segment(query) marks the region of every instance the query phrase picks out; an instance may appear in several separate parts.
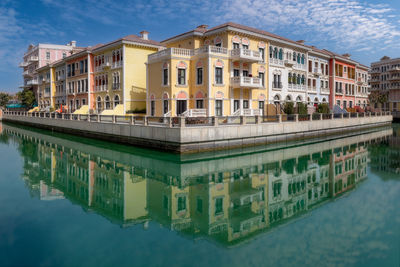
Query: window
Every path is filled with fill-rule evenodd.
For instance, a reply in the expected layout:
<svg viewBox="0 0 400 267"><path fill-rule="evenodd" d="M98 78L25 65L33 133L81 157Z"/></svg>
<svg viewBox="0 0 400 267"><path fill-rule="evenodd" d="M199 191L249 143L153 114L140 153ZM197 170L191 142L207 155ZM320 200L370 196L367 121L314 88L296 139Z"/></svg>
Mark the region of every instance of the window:
<svg viewBox="0 0 400 267"><path fill-rule="evenodd" d="M274 51L274 53L273 57L277 59L278 57L278 50L275 46Z"/></svg>
<svg viewBox="0 0 400 267"><path fill-rule="evenodd" d="M216 215L222 213L223 211L223 198L216 198L215 201L215 213Z"/></svg>
<svg viewBox="0 0 400 267"><path fill-rule="evenodd" d="M238 110L240 107L240 101L238 100L234 100L234 112Z"/></svg>
<svg viewBox="0 0 400 267"><path fill-rule="evenodd" d="M114 107L120 104L119 96L117 95L115 95L114 100Z"/></svg>
<svg viewBox="0 0 400 267"><path fill-rule="evenodd" d="M49 60L50 60L50 52L46 52L46 59Z"/></svg>
<svg viewBox="0 0 400 267"><path fill-rule="evenodd" d="M264 87L265 85L265 78L264 73L260 72L262 73L259 73L259 77L261 81L262 86Z"/></svg>
<svg viewBox="0 0 400 267"><path fill-rule="evenodd" d="M215 115L218 116L222 116L222 100L216 100L215 103Z"/></svg>
<svg viewBox="0 0 400 267"><path fill-rule="evenodd" d="M97 100L97 109L100 110L102 109L101 97L98 97Z"/></svg>
<svg viewBox="0 0 400 267"><path fill-rule="evenodd" d="M301 59L301 64L305 64L305 56L306 55L302 54Z"/></svg>
<svg viewBox="0 0 400 267"><path fill-rule="evenodd" d="M186 69L178 69L178 84L181 85L186 85Z"/></svg>
<svg viewBox="0 0 400 267"><path fill-rule="evenodd" d="M85 67L83 68L86 70L84 70L86 74L88 71L88 62L87 58L84 62Z"/></svg>
<svg viewBox="0 0 400 267"><path fill-rule="evenodd" d="M247 100L243 100L243 107L244 109L248 109L249 107L249 101Z"/></svg>
<svg viewBox="0 0 400 267"><path fill-rule="evenodd" d="M309 66L308 71L311 72L312 72L312 61L309 60L308 63L308 68Z"/></svg>
<svg viewBox="0 0 400 267"><path fill-rule="evenodd" d="M66 57L66 53L64 52L62 55L63 59L64 58Z"/></svg>
<svg viewBox="0 0 400 267"><path fill-rule="evenodd" d="M223 80L222 69L221 67L216 67L215 70L215 83L218 84L223 84Z"/></svg>
<svg viewBox="0 0 400 267"><path fill-rule="evenodd" d="M343 108L346 109L347 107L347 102L345 99L343 102Z"/></svg>
<svg viewBox="0 0 400 267"><path fill-rule="evenodd" d="M294 52L293 55L293 61L296 61L296 52Z"/></svg>
<svg viewBox="0 0 400 267"><path fill-rule="evenodd" d="M163 103L164 114L168 113L169 109L169 105L168 100L164 100Z"/></svg>
<svg viewBox="0 0 400 267"><path fill-rule="evenodd" d="M262 61L265 61L265 52L264 48L259 48L260 56L261 54Z"/></svg>
<svg viewBox="0 0 400 267"><path fill-rule="evenodd" d="M84 61L82 61L84 60L80 61L80 73L81 75L84 71Z"/></svg>
<svg viewBox="0 0 400 267"><path fill-rule="evenodd" d="M202 84L203 82L203 68L197 68L197 84Z"/></svg>
<svg viewBox="0 0 400 267"><path fill-rule="evenodd" d="M178 211L182 211L186 210L186 196L179 196L178 199L178 206L177 211L180 212Z"/></svg>
<svg viewBox="0 0 400 267"><path fill-rule="evenodd" d="M279 50L279 59L282 60L283 58L283 50L281 47Z"/></svg>
<svg viewBox="0 0 400 267"><path fill-rule="evenodd" d="M275 182L273 185L273 197L277 197L281 195L281 193L282 183L280 182Z"/></svg>
<svg viewBox="0 0 400 267"><path fill-rule="evenodd" d="M196 108L199 109L203 109L204 105L202 104L204 103L202 99L197 99L196 102Z"/></svg>
<svg viewBox="0 0 400 267"><path fill-rule="evenodd" d="M248 70L243 70L242 74L243 72L243 77L248 77L249 75Z"/></svg>
<svg viewBox="0 0 400 267"><path fill-rule="evenodd" d="M233 43L233 49L239 49L240 47L239 43Z"/></svg>
<svg viewBox="0 0 400 267"><path fill-rule="evenodd" d="M155 101L153 101L155 100L151 101L150 105L151 103L151 116L154 116L155 114Z"/></svg>
<svg viewBox="0 0 400 267"><path fill-rule="evenodd" d="M197 212L202 213L203 207L203 201L202 199L198 197L197 200L196 204L196 208Z"/></svg>
<svg viewBox="0 0 400 267"><path fill-rule="evenodd" d="M271 45L269 48L269 54L270 58L273 58L273 49Z"/></svg>
<svg viewBox="0 0 400 267"><path fill-rule="evenodd" d="M240 75L240 70L238 69L234 69L233 76L235 77L239 77Z"/></svg>
<svg viewBox="0 0 400 267"><path fill-rule="evenodd" d="M248 45L244 45L243 43L242 48L248 50L249 48L249 46Z"/></svg>
<svg viewBox="0 0 400 267"><path fill-rule="evenodd" d="M86 99L82 99L82 105L86 105Z"/></svg>
<svg viewBox="0 0 400 267"><path fill-rule="evenodd" d="M168 68L164 68L163 71L163 85L168 85Z"/></svg>

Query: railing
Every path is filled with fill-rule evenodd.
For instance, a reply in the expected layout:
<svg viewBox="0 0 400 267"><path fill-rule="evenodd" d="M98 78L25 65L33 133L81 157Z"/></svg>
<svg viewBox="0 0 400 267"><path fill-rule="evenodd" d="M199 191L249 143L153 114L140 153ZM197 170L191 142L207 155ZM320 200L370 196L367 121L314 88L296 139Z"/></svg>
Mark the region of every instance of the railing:
<svg viewBox="0 0 400 267"><path fill-rule="evenodd" d="M29 61L37 61L40 59L36 56L31 56L29 59Z"/></svg>
<svg viewBox="0 0 400 267"><path fill-rule="evenodd" d="M206 117L207 115L207 110L205 109L189 109L182 113L182 116L187 117Z"/></svg>
<svg viewBox="0 0 400 267"><path fill-rule="evenodd" d="M27 85L38 85L38 79L32 79L27 81Z"/></svg>
<svg viewBox="0 0 400 267"><path fill-rule="evenodd" d="M239 109L237 110L231 115L236 116L257 116L261 114L262 113L260 109Z"/></svg>
<svg viewBox="0 0 400 267"><path fill-rule="evenodd" d="M305 85L301 84L293 84L289 83L288 85L288 89L291 90L296 90L305 91L306 87Z"/></svg>
<svg viewBox="0 0 400 267"><path fill-rule="evenodd" d="M119 61L112 62L111 68L112 67L113 68L117 68L122 67L122 61L121 60Z"/></svg>
<svg viewBox="0 0 400 267"><path fill-rule="evenodd" d="M260 52L258 51L249 50L249 49L238 48L230 51L231 58L232 57L238 59L246 59L256 61L261 61L263 60Z"/></svg>
<svg viewBox="0 0 400 267"><path fill-rule="evenodd" d="M230 125L241 125L252 124L290 122L329 120L338 119L347 119L382 116L390 115L390 112L355 113L335 113L323 114L319 113L307 114L283 114L260 116L259 109L258 112L253 112L251 116L239 115L216 117L157 117L143 116L117 115L77 114L49 112L37 112L31 113L20 111L5 111L4 115L31 117L54 120L67 120L82 121L90 123L110 123L117 124L168 127L194 127L207 126Z"/></svg>
<svg viewBox="0 0 400 267"><path fill-rule="evenodd" d="M204 46L200 48L194 50L194 54L196 55L204 53L218 54L222 54L226 55L228 54L228 50L227 49L223 47L211 46Z"/></svg>
<svg viewBox="0 0 400 267"><path fill-rule="evenodd" d="M261 80L260 78L256 77L249 77L241 76L237 76L235 77L231 77L231 86L235 87L248 87L257 88L262 87Z"/></svg>
<svg viewBox="0 0 400 267"><path fill-rule="evenodd" d="M322 71L321 68L315 68L313 69L314 71L313 72L318 75L322 75Z"/></svg>

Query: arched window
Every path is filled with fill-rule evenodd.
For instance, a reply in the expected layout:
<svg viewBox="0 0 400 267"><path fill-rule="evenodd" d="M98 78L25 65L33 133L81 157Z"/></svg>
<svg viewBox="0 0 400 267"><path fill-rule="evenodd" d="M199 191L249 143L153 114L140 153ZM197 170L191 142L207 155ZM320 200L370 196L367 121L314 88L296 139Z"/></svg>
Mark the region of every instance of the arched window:
<svg viewBox="0 0 400 267"><path fill-rule="evenodd" d="M279 59L282 60L283 58L283 50L281 47L279 50Z"/></svg>
<svg viewBox="0 0 400 267"><path fill-rule="evenodd" d="M286 101L291 101L292 99L290 95L289 94L286 98Z"/></svg>
<svg viewBox="0 0 400 267"><path fill-rule="evenodd" d="M299 96L296 98L296 102L301 102L302 101L301 96Z"/></svg>
<svg viewBox="0 0 400 267"><path fill-rule="evenodd" d="M300 54L297 54L297 63L300 63L301 62L301 58Z"/></svg>
<svg viewBox="0 0 400 267"><path fill-rule="evenodd" d="M270 59L271 58L273 57L273 49L271 45L269 48Z"/></svg>
<svg viewBox="0 0 400 267"><path fill-rule="evenodd" d="M99 111L102 110L102 100L100 96L98 96L97 101L97 108Z"/></svg>
<svg viewBox="0 0 400 267"><path fill-rule="evenodd" d="M120 102L119 97L118 95L115 95L114 100L114 106L115 108L118 104L119 105Z"/></svg>
<svg viewBox="0 0 400 267"><path fill-rule="evenodd" d="M277 60L278 56L278 50L276 46L274 49L274 58L276 58Z"/></svg>
<svg viewBox="0 0 400 267"><path fill-rule="evenodd" d="M326 103L326 98L323 98L322 101L324 103Z"/></svg>
<svg viewBox="0 0 400 267"><path fill-rule="evenodd" d="M303 53L301 59L301 64L305 64L305 56Z"/></svg>
<svg viewBox="0 0 400 267"><path fill-rule="evenodd" d="M291 84L292 82L292 75L290 72L288 75L288 83Z"/></svg>
<svg viewBox="0 0 400 267"><path fill-rule="evenodd" d="M279 95L275 95L274 97L274 101L277 102L281 101L280 100L280 96Z"/></svg>
<svg viewBox="0 0 400 267"><path fill-rule="evenodd" d="M111 109L110 100L109 96L106 96L105 99L105 109Z"/></svg>
<svg viewBox="0 0 400 267"><path fill-rule="evenodd" d="M302 75L301 82L302 85L305 85L305 75Z"/></svg>
<svg viewBox="0 0 400 267"><path fill-rule="evenodd" d="M301 77L299 73L297 76L297 84L300 84L301 82Z"/></svg>
<svg viewBox="0 0 400 267"><path fill-rule="evenodd" d="M296 61L296 52L293 52L293 61Z"/></svg>
<svg viewBox="0 0 400 267"><path fill-rule="evenodd" d="M295 84L297 83L297 78L296 74L293 74L292 79L292 83Z"/></svg>

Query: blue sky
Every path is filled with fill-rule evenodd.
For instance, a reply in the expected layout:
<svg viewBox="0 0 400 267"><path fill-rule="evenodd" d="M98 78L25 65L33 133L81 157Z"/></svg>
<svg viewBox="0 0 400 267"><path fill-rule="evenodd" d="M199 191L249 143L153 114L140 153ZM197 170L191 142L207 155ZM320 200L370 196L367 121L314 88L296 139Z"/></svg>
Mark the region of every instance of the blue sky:
<svg viewBox="0 0 400 267"><path fill-rule="evenodd" d="M150 32L150 38L159 41L191 29L201 24L213 26L229 21L235 22L269 31L294 40L305 40L307 44L329 49L339 53L350 53L353 58L367 65L385 55L392 57L400 57L400 0L348 0L268 0L258 1L246 0L210 1L200 0L184 1L154 0L123 1L101 0L30 0L1 0L0 5L0 91L16 92L22 83L22 71L18 66L24 52L30 43L51 43L64 44L76 39L78 46L93 45L110 41L129 34L137 34L144 29Z"/></svg>

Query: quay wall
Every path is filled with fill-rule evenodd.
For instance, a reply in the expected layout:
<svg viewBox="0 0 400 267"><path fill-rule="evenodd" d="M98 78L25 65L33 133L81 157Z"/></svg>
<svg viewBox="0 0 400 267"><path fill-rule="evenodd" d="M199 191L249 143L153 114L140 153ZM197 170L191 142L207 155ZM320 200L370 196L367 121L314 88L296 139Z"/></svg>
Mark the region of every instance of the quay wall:
<svg viewBox="0 0 400 267"><path fill-rule="evenodd" d="M6 112L3 116L3 120L45 129L121 143L179 153L190 153L247 147L251 146L304 140L346 133L357 133L362 130L391 124L393 117L387 113L364 117L353 117L336 119L303 121L277 122L271 122L250 124L205 126L175 127L148 125L139 125L112 123L45 118L11 114Z"/></svg>

